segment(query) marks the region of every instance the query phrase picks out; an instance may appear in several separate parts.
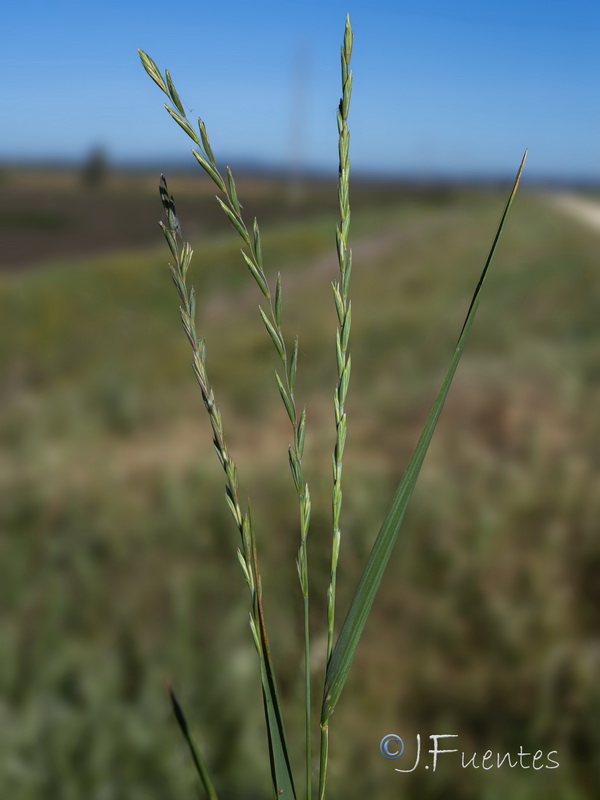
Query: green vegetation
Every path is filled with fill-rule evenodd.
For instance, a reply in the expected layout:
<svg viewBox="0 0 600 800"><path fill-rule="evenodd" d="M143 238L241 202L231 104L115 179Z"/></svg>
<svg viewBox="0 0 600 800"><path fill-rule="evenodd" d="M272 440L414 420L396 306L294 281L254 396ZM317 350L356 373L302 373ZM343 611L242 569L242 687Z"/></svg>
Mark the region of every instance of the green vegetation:
<svg viewBox="0 0 600 800"><path fill-rule="evenodd" d="M0 433L6 455L0 463L3 631L0 784L14 800L190 797L197 788L185 747L179 748L163 682L171 679L223 799L263 797L268 778L258 677L229 511L221 499L223 476L189 368L189 351L176 325L162 250L82 260L1 278L0 307L6 335L0 340L3 400ZM593 798L599 786L598 597L598 481L595 457L598 432L598 238L534 195L519 198L469 344L405 522L411 533L408 553L393 554L344 695L336 710L328 789L331 798ZM346 610L377 530L421 430L445 371L504 200L491 193L463 193L458 201L431 208L418 201L353 219L353 388L345 408L351 420L344 471L344 540L337 583L337 608ZM304 620L294 563L301 538L296 492L287 475L290 420L273 379L275 353L256 313L256 291L239 256L239 239L235 232L194 243L194 279L211 380L226 420L228 444L252 501L270 637L295 773L304 759L303 718ZM330 391L339 379L330 288L339 267L331 247L336 213L280 228L261 223L262 250L283 275L284 309L280 324L288 340L299 334L297 394L306 400L308 418L303 463L313 499L309 559L313 632L312 666L314 686L325 679L327 596L331 562L331 455L335 444ZM456 732L465 751L558 750L559 770L463 770L445 762L434 776L422 770L400 777L379 754L379 739L393 730L412 742L416 733Z"/></svg>
<svg viewBox="0 0 600 800"><path fill-rule="evenodd" d="M411 497L478 308L481 291L519 182L525 161L524 155L461 329L449 367L368 558L337 639L335 633L337 574L341 540L342 475L347 426L345 407L351 372L349 347L351 324L351 303L348 297L353 254L348 245L350 222L349 183L349 132L347 123L353 78L350 68L353 35L348 15L341 50L342 94L337 113L339 141L338 202L340 220L335 230L339 277L332 285L338 324L336 331L337 381L334 396L336 438L333 453L333 526L330 582L327 592L327 643L320 727L319 799L325 799L329 751L329 723L342 692L364 628L397 539ZM280 396L292 426L292 443L288 447L289 464L299 503L300 545L296 561L304 611L305 799L311 799L313 778L310 597L307 541L312 507L302 463L305 439L306 407L299 413L295 398L299 344L298 335L289 354L282 326L282 280L279 272L274 293L264 269L260 230L256 217L251 227L246 224L232 171L227 166L225 176L218 167L203 119L197 118L197 131L187 116L168 69L163 75L153 60L140 49L139 54L144 69L169 100L164 109L199 149L192 149L193 156L218 189L217 202L243 242L241 254L268 306L266 311L259 305L260 315L280 361L281 374L275 373ZM226 442L223 420L207 371L206 343L196 330L196 293L187 280L194 250L184 237L173 198L162 175L159 190L167 222L160 224L173 260L169 268L181 302L180 311L182 325L193 352L193 367L211 425L215 450L225 474L225 498L241 540L237 554L250 594L250 627L258 656L274 799L296 800L293 771L265 619L255 531L249 504L244 509L240 498L238 469ZM170 693L175 716L187 742L199 776L209 800L219 800L204 760L195 744L183 712L171 688Z"/></svg>
<svg viewBox="0 0 600 800"><path fill-rule="evenodd" d="M14 800L191 796L195 778L166 701L164 677L172 679L223 797L258 797L268 778L257 680L230 520L221 496L221 477L190 369L188 349L173 318L173 298L160 252L86 260L2 277L0 302L5 334L0 341L3 380L1 485L2 489L2 731L0 783ZM406 556L394 555L357 656L358 662L335 716L337 732L330 758L332 797L424 798L500 796L593 797L598 783L595 749L599 738L594 643L597 637L598 479L594 461L598 436L598 238L538 197L525 194L518 199L480 315L423 470L407 521L411 542ZM353 293L353 386L347 405L352 424L346 449L346 531L338 584L338 608L345 609L376 532L371 519L382 517L430 407L503 200L489 192L431 210L417 203L390 210L385 231L355 214ZM195 245L195 278L215 391L222 399L230 444L252 501L257 530L278 532L259 539L269 629L289 729L302 729L297 703L302 693L302 621L294 586L298 528L285 452L289 423L273 381L272 347L258 321L235 234ZM328 530L332 438L330 390L337 372L330 346L336 332L328 290L338 268L330 250L335 216L279 230L263 223L263 250L293 253L294 266L277 256L285 290L293 280L294 302L285 306L288 334L300 336L298 392L308 404L305 461L313 502L312 531ZM559 750L561 770L542 772L442 770L399 777L377 751L380 738L388 732L425 734L453 730L471 748L511 749L521 744ZM328 538L314 533L309 558L315 586L327 586L330 554ZM326 597L315 592L311 613L315 630L326 617ZM325 642L314 646L314 680L322 679ZM302 741L290 740L295 765L302 756Z"/></svg>

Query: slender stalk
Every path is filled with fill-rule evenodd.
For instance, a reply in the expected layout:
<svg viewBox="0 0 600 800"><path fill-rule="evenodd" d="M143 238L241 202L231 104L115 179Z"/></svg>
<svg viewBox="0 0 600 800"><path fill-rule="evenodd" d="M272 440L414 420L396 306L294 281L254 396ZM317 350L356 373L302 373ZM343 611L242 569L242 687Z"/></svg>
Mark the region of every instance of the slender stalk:
<svg viewBox="0 0 600 800"><path fill-rule="evenodd" d="M297 568L303 600L304 634L306 778L306 799L312 800L312 758L310 648L309 603L309 586L307 552L307 540L311 510L309 487L304 478L302 460L305 434L306 408L298 415L294 392L297 366L299 344L296 336L291 357L288 353L282 329L282 287L281 274L278 275L275 293L271 290L263 266L259 226L255 218L251 236L243 219L231 171L227 167L227 186L225 190L227 204L217 198L226 214L247 246L247 250L242 250L242 254L259 287L268 301L268 314L259 307L261 317L282 364L284 379L276 371L276 379L281 398L292 426L293 442L288 447L288 457L292 476L298 497L300 525L300 546L297 558ZM214 156L210 163L218 177L219 175Z"/></svg>
<svg viewBox="0 0 600 800"><path fill-rule="evenodd" d="M345 405L351 370L351 356L347 353L351 323L351 303L349 299L349 284L352 262L352 253L348 246L348 237L350 221L349 186L349 132L347 123L352 87L352 73L349 68L353 41L353 35L348 14L346 21L343 43L341 47L342 92L337 114L339 141L339 168L338 197L340 220L336 230L336 240L339 268L339 280L332 284L338 320L336 335L336 355L338 380L334 396L336 439L333 457L333 492L332 497L333 529L330 584L327 595L327 623L328 627L327 654L328 662L332 654L334 635L337 569L341 538L342 480L342 467L347 428ZM319 800L324 800L328 759L328 723L321 725Z"/></svg>
<svg viewBox="0 0 600 800"><path fill-rule="evenodd" d="M309 618L309 603L308 594L303 598L304 602L304 637L305 659L305 738L306 764L306 796L307 800L311 800L312 794L312 742L311 719L311 687L310 664L310 641ZM302 556L306 561L306 552Z"/></svg>
<svg viewBox="0 0 600 800"><path fill-rule="evenodd" d="M311 717L310 643L309 618L309 588L307 554L307 540L311 509L309 488L304 478L302 459L304 445L306 410L298 414L294 393L298 353L298 339L295 340L291 357L288 353L281 325L282 311L282 276L278 274L276 288L273 294L264 270L259 226L255 218L251 232L244 221L233 175L228 166L223 177L216 163L204 122L198 118L198 134L189 120L168 71L162 76L155 63L143 51L139 51L145 70L176 107L165 106L166 110L198 147L193 153L197 161L225 196L225 201L216 196L221 208L243 241L242 256L268 304L267 314L259 305L260 315L282 363L283 381L276 371L276 379L281 398L291 423L293 435L292 444L288 446L288 455L292 476L298 497L300 525L300 546L297 558L297 567L303 599L305 664L306 750L306 798L311 799L312 766ZM237 524L239 515L234 502L234 516Z"/></svg>
<svg viewBox="0 0 600 800"><path fill-rule="evenodd" d="M194 370L211 423L215 449L226 476L226 500L241 538L241 546L238 550L238 558L251 594L250 624L260 663L274 787L278 797L294 800L295 794L282 717L262 608L261 585L252 520L249 511L243 513L239 496L237 467L227 448L222 418L207 373L205 343L197 334L195 320L196 304L194 287L188 287L187 276L193 253L191 246L183 238L173 196L169 193L165 177L161 176L160 193L168 224L160 223L175 263L171 267L172 277L182 303L180 310L183 327L192 348ZM204 784L206 778L201 770L200 774ZM167 72L167 79L171 88L170 77Z"/></svg>
<svg viewBox="0 0 600 800"><path fill-rule="evenodd" d="M296 337L291 355L289 357L282 328L282 275L278 273L275 294L271 289L264 270L259 226L255 218L251 234L244 221L231 170L227 167L227 183L220 174L212 153L207 152L208 164L212 169L211 176L226 195L226 203L217 198L226 215L246 245L242 252L245 261L268 303L268 314L259 307L260 315L282 363L283 381L276 371L276 379L281 398L292 426L293 441L288 447L288 457L293 481L298 497L300 525L300 546L297 558L297 568L303 600L304 631L306 778L306 799L311 800L312 791L311 677L310 671L309 585L307 553L307 540L311 510L309 487L304 478L302 461L305 434L306 408L298 415L294 392L297 366L299 345ZM202 166L206 168L206 164L195 154ZM203 140L208 138L204 129Z"/></svg>
<svg viewBox="0 0 600 800"><path fill-rule="evenodd" d="M246 263L268 303L268 314L259 307L260 315L282 363L283 381L276 371L276 379L281 398L292 426L293 442L288 447L288 457L292 476L298 497L300 525L300 546L297 558L297 568L303 600L304 631L306 778L306 799L311 800L312 790L311 680L310 667L309 584L307 554L307 540L311 510L309 487L304 478L302 462L305 434L306 408L298 415L294 392L298 357L299 342L296 336L291 356L289 357L282 328L282 275L278 273L275 294L271 289L264 271L259 226L255 218L251 235L244 221L231 170L227 167L227 184L221 177L212 153L207 157L216 177L225 187L226 203L217 198L224 211L246 245L246 249L241 251Z"/></svg>

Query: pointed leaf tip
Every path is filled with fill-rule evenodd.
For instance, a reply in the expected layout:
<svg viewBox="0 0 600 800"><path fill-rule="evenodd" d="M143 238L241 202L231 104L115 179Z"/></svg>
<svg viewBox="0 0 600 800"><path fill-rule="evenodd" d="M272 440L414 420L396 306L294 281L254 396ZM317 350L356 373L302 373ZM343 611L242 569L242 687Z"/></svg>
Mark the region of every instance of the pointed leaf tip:
<svg viewBox="0 0 600 800"><path fill-rule="evenodd" d="M383 522L352 600L337 641L327 667L321 719L321 724L325 725L333 712L341 694L357 647L393 548L396 542L408 504L464 348L467 337L478 307L482 287L509 210L515 195L526 158L527 151L522 160L495 234L489 253L473 295L450 365L419 439Z"/></svg>
<svg viewBox="0 0 600 800"><path fill-rule="evenodd" d="M167 688L170 698L174 715L181 731L188 745L193 762L209 800L218 800L218 796L203 759L193 740L185 715L178 701L172 686L167 680Z"/></svg>

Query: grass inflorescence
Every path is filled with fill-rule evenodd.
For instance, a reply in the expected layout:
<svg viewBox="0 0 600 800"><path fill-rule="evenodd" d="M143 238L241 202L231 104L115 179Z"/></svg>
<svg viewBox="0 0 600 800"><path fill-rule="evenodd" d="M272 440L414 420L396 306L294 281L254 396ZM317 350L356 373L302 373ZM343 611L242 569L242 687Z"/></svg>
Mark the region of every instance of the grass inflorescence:
<svg viewBox="0 0 600 800"><path fill-rule="evenodd" d="M2 549L2 729L0 787L14 800L121 797L144 800L194 796L203 790L163 689L168 674L221 800L269 797L270 778L254 643L248 633L248 591L235 555L238 536L223 495L223 475L179 324L165 261L165 240L157 227L157 247L84 256L78 251L0 276L0 303L7 336L0 343L3 378L0 461ZM449 395L408 512L409 549L395 548L365 630L345 692L332 719L327 797L436 800L442 790L426 770L399 779L377 749L383 732L453 731L469 749L516 753L524 743L559 750L560 770L465 771L447 761L439 771L448 800L506 797L595 798L598 684L596 667L598 520L598 234L566 216L537 192L524 190L502 239L500 269L491 270L474 332ZM408 197L401 182L387 188L388 217L375 219L376 196L355 178L352 193L353 376L348 405L350 437L345 455L343 535L337 605L340 624L383 514L425 418L466 310L468 295L502 202L498 189L456 190L445 203ZM240 258L238 236L209 192L213 182L199 174L168 180L190 240L211 378L240 475L241 497L252 497L269 634L299 793L304 791L302 604L296 578L297 504L288 465L289 422L274 381L274 348L256 311L257 290ZM329 283L339 274L333 234L338 221L336 183L305 187L311 202L330 194L329 217L298 219L281 230L265 205L255 204L256 180L236 175L237 190L260 220L263 251L283 275L285 328L301 337L297 392L309 409L304 458L313 504L310 541L314 741L317 736L330 558L335 313ZM155 208L137 221L151 233L157 205L156 175L144 177ZM129 212L137 220L134 191Z"/></svg>
<svg viewBox="0 0 600 800"><path fill-rule="evenodd" d="M444 380L366 563L337 638L335 622L336 593L342 528L342 470L347 431L346 402L351 373L350 340L351 319L350 282L353 255L349 245L350 217L349 174L350 170L348 121L352 86L351 60L353 37L350 21L347 17L341 53L342 94L337 113L339 141L338 222L335 235L339 274L332 285L337 324L335 338L337 380L334 396L335 439L333 461L331 564L326 606L326 671L322 692L318 788L319 800L326 797L330 719L340 697L368 616L397 539L412 494L479 304L480 294L523 169L524 156L478 282ZM153 60L140 50L141 61L147 73L167 97L166 111L194 143L193 156L220 192L216 201L242 242L241 257L262 296L259 315L279 363L274 380L291 427L288 461L298 503L300 542L296 562L303 608L305 737L305 786L302 796L310 800L314 781L311 708L315 695L311 682L311 657L310 594L308 551L311 499L303 464L307 415L296 399L296 384L299 350L297 335L290 346L283 331L283 282L281 272L271 284L258 221L246 222L231 168L219 169L203 119L190 122L168 70L163 75ZM222 416L209 378L205 341L196 330L196 294L187 281L193 252L182 231L173 196L163 175L159 185L166 221L161 226L172 257L171 274L181 302L181 321L192 350L193 367L212 429L214 447L225 476L225 499L240 538L238 557L250 594L250 627L259 662L274 797L289 800L298 797L284 725L273 660L271 654L262 602L262 586L254 527L249 507L245 509L241 503L237 468L227 446ZM170 689L175 715L189 746L201 780L210 799L218 796L193 740L181 706Z"/></svg>

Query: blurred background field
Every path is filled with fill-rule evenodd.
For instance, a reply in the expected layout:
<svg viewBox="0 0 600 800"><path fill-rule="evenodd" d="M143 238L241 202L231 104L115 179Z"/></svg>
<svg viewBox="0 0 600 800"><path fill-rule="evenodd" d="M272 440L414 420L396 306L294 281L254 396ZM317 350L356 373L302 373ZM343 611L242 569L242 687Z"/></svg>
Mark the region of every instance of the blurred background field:
<svg viewBox="0 0 600 800"><path fill-rule="evenodd" d="M219 165L232 165L247 218L259 217L268 277L283 273L283 327L288 337L301 336L297 399L308 406L305 467L314 505L309 545L315 687L324 671L325 594L329 568L335 314L330 282L336 276L335 237L339 47L348 11L355 34L350 132L353 274L352 380L349 394L338 618L339 622L444 373L521 154L529 146L529 161L466 350L341 702L332 720L330 800L592 800L600 790L600 730L599 347L600 59L600 4L592 2L393 0L254 3L32 1L3 8L3 107L0 166L0 799L20 800L177 800L199 795L193 769L168 705L164 681L173 681L224 800L257 800L268 795L269 772L255 655L248 627L247 594L235 553L237 541L167 266L168 252L160 231L159 174L166 173L187 235L196 249L191 275L198 293L198 329L205 332L210 373L258 533L267 617L295 765L302 764L302 617L295 562L299 541L297 505L286 459L290 429L275 385L272 346L258 315L259 296L239 254L239 243L194 164L182 132L161 108L162 97L138 62L137 47L170 70L190 119L204 118ZM463 768L454 756L441 756L438 770L393 771L412 764L416 737L458 733L457 747L468 754L557 751L556 770ZM405 737L408 752L397 762L382 758L378 742L389 732Z"/></svg>
<svg viewBox="0 0 600 800"><path fill-rule="evenodd" d="M173 680L225 800L266 797L268 772L256 662L247 623L246 594L208 423L192 372L159 228L158 173L110 170L97 181L78 170L7 167L1 172L0 212L3 270L0 274L1 456L0 787L10 800L143 800L196 796L195 777L168 707L163 680ZM599 512L599 233L566 211L550 193L525 188L516 200L471 337L429 454L397 549L367 627L345 694L332 721L331 798L544 798L567 800L596 797L600 781L597 753L600 745ZM352 184L353 322L343 541L339 586L340 618L441 380L504 203L505 192L492 184L372 181ZM297 510L287 464L289 429L275 385L272 346L257 315L259 297L239 254L239 242L217 208L210 185L196 174L167 173L186 234L196 247L191 275L198 294L199 329L206 334L209 367L229 439L256 522L264 580L265 606L294 759L302 759L301 603L294 562L298 544ZM240 175L237 189L249 215L260 217L268 273L283 272L285 332L301 336L297 395L308 414L305 466L314 501L310 545L315 678L322 676L329 547L335 315L329 282L335 277L336 182L320 177L294 185L276 175ZM457 733L460 750L479 752L557 751L558 770L463 769L447 756L436 771L399 775L379 753L379 740L393 731L412 743L416 734Z"/></svg>

